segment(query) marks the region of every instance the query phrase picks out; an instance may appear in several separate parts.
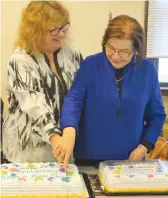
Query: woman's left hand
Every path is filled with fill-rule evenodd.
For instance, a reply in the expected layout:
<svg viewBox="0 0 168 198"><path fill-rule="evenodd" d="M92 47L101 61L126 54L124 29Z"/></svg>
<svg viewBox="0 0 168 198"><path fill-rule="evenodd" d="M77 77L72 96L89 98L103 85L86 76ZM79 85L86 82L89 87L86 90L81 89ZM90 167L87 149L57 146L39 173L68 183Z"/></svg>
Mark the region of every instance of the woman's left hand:
<svg viewBox="0 0 168 198"><path fill-rule="evenodd" d="M143 160L144 156L145 157L147 153L147 148L145 146L141 145L139 146L134 150L132 151L129 157L129 161L139 161Z"/></svg>

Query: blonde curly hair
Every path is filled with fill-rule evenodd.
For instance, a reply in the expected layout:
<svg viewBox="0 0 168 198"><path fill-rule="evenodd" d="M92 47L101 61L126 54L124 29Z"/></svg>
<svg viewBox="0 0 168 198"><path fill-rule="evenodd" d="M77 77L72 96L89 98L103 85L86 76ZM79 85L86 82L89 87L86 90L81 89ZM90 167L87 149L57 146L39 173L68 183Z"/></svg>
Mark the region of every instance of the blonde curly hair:
<svg viewBox="0 0 168 198"><path fill-rule="evenodd" d="M56 26L60 26L64 23L69 22L69 13L67 9L59 2L55 1L31 1L27 6L22 12L21 22L19 28L18 37L15 43L14 48L18 48L19 47L31 52L41 52L41 42L42 40L48 32L49 29ZM66 39L67 33L67 32L66 32L65 37Z"/></svg>

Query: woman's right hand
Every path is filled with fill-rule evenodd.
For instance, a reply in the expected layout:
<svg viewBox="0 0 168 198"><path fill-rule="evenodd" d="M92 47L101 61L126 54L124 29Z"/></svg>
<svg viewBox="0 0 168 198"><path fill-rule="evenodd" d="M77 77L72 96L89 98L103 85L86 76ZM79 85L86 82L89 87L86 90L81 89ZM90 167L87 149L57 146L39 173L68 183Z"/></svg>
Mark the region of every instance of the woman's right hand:
<svg viewBox="0 0 168 198"><path fill-rule="evenodd" d="M56 133L57 134L53 134L50 138L50 140L49 140L52 147L54 157L55 157L58 162L60 158L60 154L57 154L57 156L54 152L56 148L57 148L60 143L61 139L61 136L60 135Z"/></svg>
<svg viewBox="0 0 168 198"><path fill-rule="evenodd" d="M53 148L53 153L56 158L58 162L59 163L63 163L63 167L67 167L69 160L70 157L73 151L75 142L76 132L74 128L72 127L68 127L63 130L63 136L59 138L56 135L56 134L51 137L50 141ZM52 137L55 136L57 137Z"/></svg>

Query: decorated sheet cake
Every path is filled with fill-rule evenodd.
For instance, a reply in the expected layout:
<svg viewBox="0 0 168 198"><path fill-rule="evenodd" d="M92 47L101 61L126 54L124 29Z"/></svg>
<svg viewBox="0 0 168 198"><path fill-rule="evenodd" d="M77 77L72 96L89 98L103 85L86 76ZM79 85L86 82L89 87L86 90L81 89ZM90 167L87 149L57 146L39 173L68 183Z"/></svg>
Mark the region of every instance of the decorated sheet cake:
<svg viewBox="0 0 168 198"><path fill-rule="evenodd" d="M99 171L99 179L101 183L103 190L107 193L119 194L126 193L124 194L131 193L138 193L157 194L168 194L168 169L165 167L168 167L168 162L165 162L164 164L159 161L137 162L115 161L117 162L111 161L106 161L101 163L100 162Z"/></svg>
<svg viewBox="0 0 168 198"><path fill-rule="evenodd" d="M22 197L22 198L31 196L32 197L44 197L48 198L53 197L71 197L80 198L85 197L85 192L83 184L77 168L75 165L70 165L66 170L59 165L55 163L34 163L30 164L26 163L23 164L19 163L12 163L10 164L3 164L0 166L1 170L0 171L1 177L0 181L1 191L1 196L5 198L14 197Z"/></svg>

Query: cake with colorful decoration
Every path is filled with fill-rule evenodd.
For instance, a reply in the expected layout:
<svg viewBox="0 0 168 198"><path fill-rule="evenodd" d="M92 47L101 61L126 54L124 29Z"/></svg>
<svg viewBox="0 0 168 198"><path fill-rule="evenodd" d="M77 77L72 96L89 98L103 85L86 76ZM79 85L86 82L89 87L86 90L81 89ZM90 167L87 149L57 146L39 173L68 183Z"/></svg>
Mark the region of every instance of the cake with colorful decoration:
<svg viewBox="0 0 168 198"><path fill-rule="evenodd" d="M73 198L81 198L85 197L85 190L83 182L76 166L71 164L65 169L60 165L56 163L31 163L33 164L25 163L12 163L8 164L3 164L0 166L1 170L0 169L1 176L0 180L1 192L1 197L6 198L20 198L29 197L33 198L34 197L39 198L43 197L44 198L50 198L57 197L62 198L66 197Z"/></svg>
<svg viewBox="0 0 168 198"><path fill-rule="evenodd" d="M168 194L168 162L154 161L135 162L117 161L116 162L112 161L107 161L100 163L98 176L102 187L105 193L110 194L132 194L130 193L137 194Z"/></svg>

